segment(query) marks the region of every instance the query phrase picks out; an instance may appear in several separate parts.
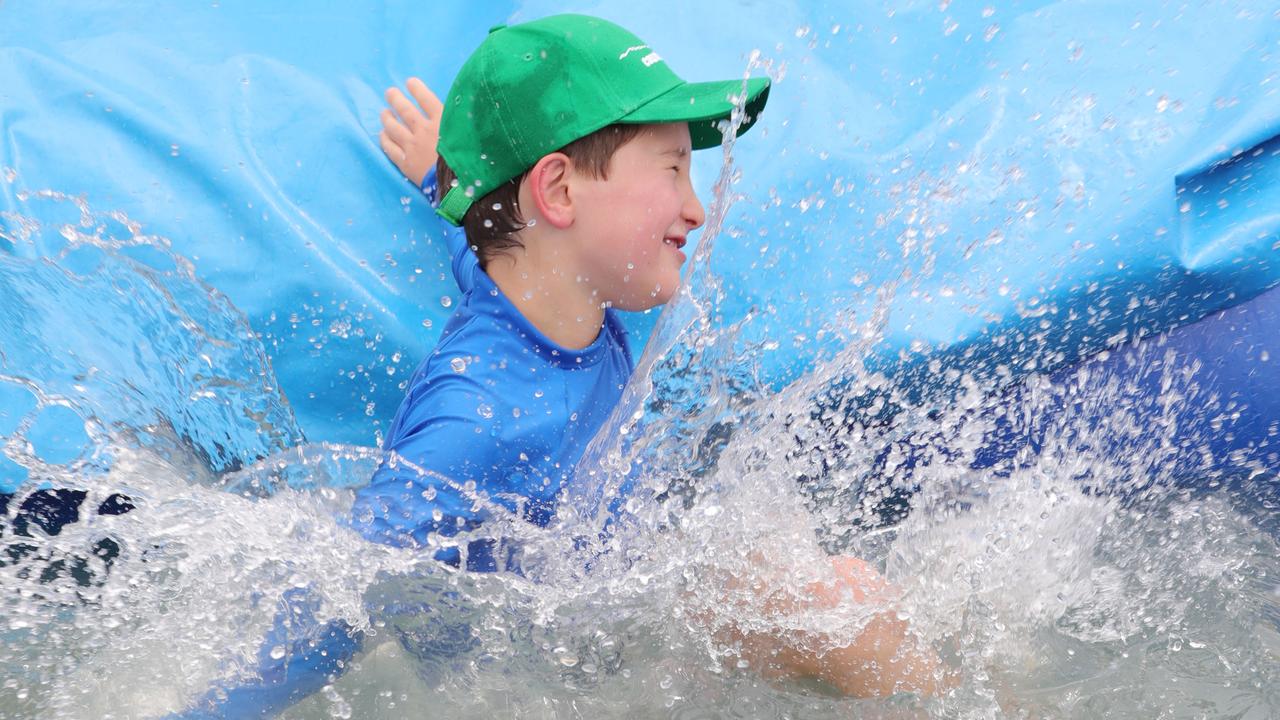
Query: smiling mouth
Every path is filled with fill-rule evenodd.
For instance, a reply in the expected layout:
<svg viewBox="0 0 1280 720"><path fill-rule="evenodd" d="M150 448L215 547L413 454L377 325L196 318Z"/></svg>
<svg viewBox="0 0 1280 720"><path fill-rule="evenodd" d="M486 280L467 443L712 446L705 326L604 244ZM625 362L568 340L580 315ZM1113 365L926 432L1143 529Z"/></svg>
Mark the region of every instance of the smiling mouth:
<svg viewBox="0 0 1280 720"><path fill-rule="evenodd" d="M668 237L664 239L664 243L671 245L678 249L683 248L687 242L685 238L677 237Z"/></svg>

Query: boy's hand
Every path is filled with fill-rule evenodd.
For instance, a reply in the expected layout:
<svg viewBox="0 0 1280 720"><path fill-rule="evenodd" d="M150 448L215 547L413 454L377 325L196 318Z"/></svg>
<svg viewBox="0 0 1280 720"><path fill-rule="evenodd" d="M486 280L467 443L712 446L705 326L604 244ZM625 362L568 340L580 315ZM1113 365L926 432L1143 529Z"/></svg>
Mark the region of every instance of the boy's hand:
<svg viewBox="0 0 1280 720"><path fill-rule="evenodd" d="M959 682L955 672L942 663L935 652L912 634L907 622L899 618L893 605L891 585L868 563L853 557L831 557L835 582L810 582L798 593L790 589L779 589L766 579L752 581L752 588L763 601L764 615L784 616L834 609L850 602L861 604L871 603L883 605L850 644L832 647L832 639L821 632L785 630L772 631L754 629L745 632L732 622L719 633L721 643L739 648L741 658L771 678L806 677L820 679L843 693L857 697L885 697L904 691L930 696L942 695ZM729 586L742 588L738 579L730 579Z"/></svg>
<svg viewBox="0 0 1280 720"><path fill-rule="evenodd" d="M406 86L415 101L416 105L398 88L394 87L386 89L385 98L390 107L382 110L381 117L383 128L379 136L381 148L388 157L409 180L420 186L429 168L436 164L440 121L443 105L434 93L419 79L415 77L408 80Z"/></svg>

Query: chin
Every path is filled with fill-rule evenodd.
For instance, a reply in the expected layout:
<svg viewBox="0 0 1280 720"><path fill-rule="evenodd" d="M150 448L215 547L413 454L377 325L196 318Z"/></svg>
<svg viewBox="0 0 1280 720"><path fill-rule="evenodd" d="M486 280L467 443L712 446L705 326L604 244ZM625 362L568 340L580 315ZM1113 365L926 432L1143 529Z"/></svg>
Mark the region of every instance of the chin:
<svg viewBox="0 0 1280 720"><path fill-rule="evenodd" d="M678 280L668 284L663 284L660 290L650 296L651 303L649 307L655 307L667 304L674 296L678 287Z"/></svg>
<svg viewBox="0 0 1280 720"><path fill-rule="evenodd" d="M677 287L678 281L669 284L663 283L659 290L638 296L627 297L614 302L613 307L619 310L631 312L640 312L649 310L666 304L674 297Z"/></svg>

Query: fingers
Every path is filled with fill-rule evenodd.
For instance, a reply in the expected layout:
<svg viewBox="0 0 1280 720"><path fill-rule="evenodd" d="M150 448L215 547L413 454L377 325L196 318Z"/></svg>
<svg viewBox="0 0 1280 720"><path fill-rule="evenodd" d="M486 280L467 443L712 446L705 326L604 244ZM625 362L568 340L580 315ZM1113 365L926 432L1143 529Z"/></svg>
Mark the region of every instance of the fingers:
<svg viewBox="0 0 1280 720"><path fill-rule="evenodd" d="M387 133L384 131L379 134L380 147L390 160L399 167L403 163L406 158L406 154L402 147L394 142L389 138Z"/></svg>
<svg viewBox="0 0 1280 720"><path fill-rule="evenodd" d="M388 108L384 108L380 115L383 128L379 136L379 142L384 152L404 175L415 183L419 183L437 159L437 144L443 105L435 95L420 79L412 78L405 85L413 96L412 100L397 87L388 88L384 95Z"/></svg>
<svg viewBox="0 0 1280 720"><path fill-rule="evenodd" d="M395 113L411 131L415 131L421 126L426 124L427 120L420 109L415 105L397 88L387 88L385 98L388 104Z"/></svg>
<svg viewBox="0 0 1280 720"><path fill-rule="evenodd" d="M407 82L407 88L414 99L427 115L428 119L439 122L443 108L443 104L437 96L426 85L423 81L416 77L411 77Z"/></svg>
<svg viewBox="0 0 1280 720"><path fill-rule="evenodd" d="M383 109L380 116L383 126L383 132L394 142L401 147L405 147L409 145L412 139L412 132L402 124L389 109Z"/></svg>

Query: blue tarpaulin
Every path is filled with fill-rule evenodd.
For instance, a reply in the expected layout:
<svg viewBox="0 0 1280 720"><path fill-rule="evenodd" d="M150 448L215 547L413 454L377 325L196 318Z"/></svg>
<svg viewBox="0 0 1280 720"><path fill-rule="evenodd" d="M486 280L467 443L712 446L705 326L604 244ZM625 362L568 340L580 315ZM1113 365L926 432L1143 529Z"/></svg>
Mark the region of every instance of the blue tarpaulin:
<svg viewBox="0 0 1280 720"><path fill-rule="evenodd" d="M383 156L376 141L383 89L416 74L443 95L454 72L491 26L568 10L602 15L646 37L676 71L692 81L769 74L775 81L765 116L735 147L737 203L729 212L710 260L723 285L715 322L728 325L752 315L744 330L765 383L779 388L847 339L830 326L837 315L867 313L877 287L894 287L880 360L904 363L903 382L924 382L912 358L992 366L1017 362L1007 374L1061 371L1107 347L1145 335L1201 363L1218 394L1239 399L1231 432L1203 430L1220 453L1265 447L1278 428L1280 347L1273 347L1280 309L1280 261L1280 15L1269 2L873 2L554 3L542 1L457 4L226 0L202 3L0 2L0 271L58 274L50 265L16 265L42 256L44 249L17 241L16 222L62 222L31 215L30 192L48 190L79 198L98 212L119 212L193 262L195 275L244 313L307 440L373 444L402 396L401 384L436 340L456 296L441 224L420 194ZM246 716L288 704L355 646L336 629L332 655L314 653L290 665L264 660L263 683L220 695L219 716ZM76 455L75 413L62 408L26 430L38 453L54 463ZM15 385L0 384L0 433L10 434L34 400ZM0 377L30 377L27 348L0 347ZM697 186L708 201L722 155L709 150L695 164ZM72 322L66 327L72 352L112 328ZM0 338L23 337L16 312L0 307ZM628 318L636 343L644 342L656 317L654 313ZM0 454L0 485L22 473ZM145 335L153 329L141 318L124 331ZM281 444L301 441L282 430Z"/></svg>
<svg viewBox="0 0 1280 720"><path fill-rule="evenodd" d="M647 38L676 71L693 80L769 73L776 83L762 123L736 146L741 201L731 210L711 261L727 292L718 309L725 324L756 310L750 333L781 341L762 367L775 386L800 374L837 336L818 332L836 311L866 306L870 288L901 277L883 345L885 358L927 347L938 358L1008 353L989 339L1010 333L1038 333L1040 370L1070 364L1121 338L1185 325L1260 294L1277 281L1280 19L1267 2L956 2L742 3L726 1L694 4L506 2L467 6L414 3L216 2L146 6L108 2L0 3L0 210L17 212L22 191L48 189L82 197L96 210L119 210L193 261L198 276L227 296L263 340L276 375L308 439L372 444L401 397L400 385L437 337L455 294L438 218L381 154L376 141L383 89L418 74L443 94L454 71L491 26L570 9L606 16ZM707 200L721 157L702 152L695 174ZM654 313L630 318L637 343L644 340ZM20 255L29 250L0 240L0 252Z"/></svg>

